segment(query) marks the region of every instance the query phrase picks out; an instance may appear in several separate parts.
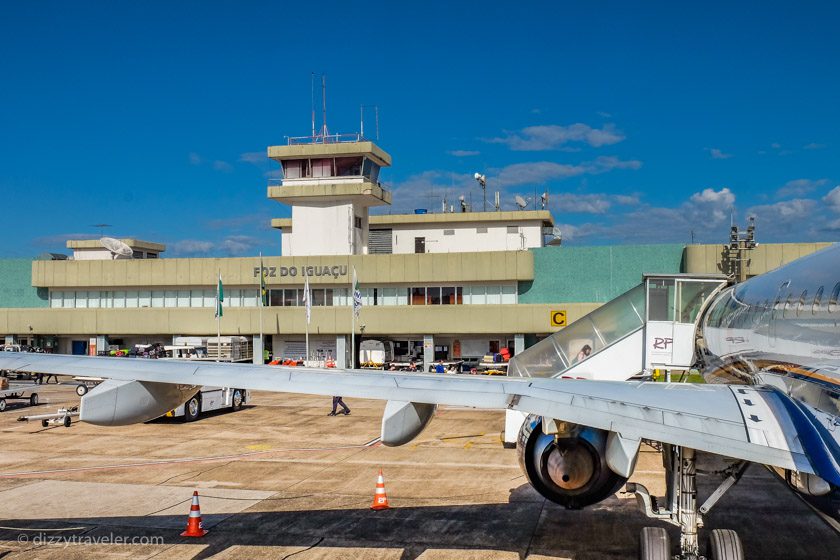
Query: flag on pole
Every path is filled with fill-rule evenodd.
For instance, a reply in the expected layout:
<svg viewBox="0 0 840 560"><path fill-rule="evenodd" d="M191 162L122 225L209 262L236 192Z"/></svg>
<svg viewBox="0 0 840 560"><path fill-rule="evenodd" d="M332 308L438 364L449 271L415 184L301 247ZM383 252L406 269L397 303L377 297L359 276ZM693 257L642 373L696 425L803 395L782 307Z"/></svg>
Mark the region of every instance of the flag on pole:
<svg viewBox="0 0 840 560"><path fill-rule="evenodd" d="M305 305L306 319L307 324L311 323L310 322L311 314L311 296L308 279L308 275L305 279L305 284L303 296L303 300Z"/></svg>
<svg viewBox="0 0 840 560"><path fill-rule="evenodd" d="M362 306L362 296L359 282L357 278L355 267L353 269L353 311L356 317L358 317Z"/></svg>
<svg viewBox="0 0 840 560"><path fill-rule="evenodd" d="M267 291L266 284L267 269L263 266L262 256L260 253L260 305L264 307L268 305L268 295Z"/></svg>
<svg viewBox="0 0 840 560"><path fill-rule="evenodd" d="M219 274L216 297L216 310L215 317L219 318L223 316L223 305L224 298L223 285L222 280L220 272Z"/></svg>

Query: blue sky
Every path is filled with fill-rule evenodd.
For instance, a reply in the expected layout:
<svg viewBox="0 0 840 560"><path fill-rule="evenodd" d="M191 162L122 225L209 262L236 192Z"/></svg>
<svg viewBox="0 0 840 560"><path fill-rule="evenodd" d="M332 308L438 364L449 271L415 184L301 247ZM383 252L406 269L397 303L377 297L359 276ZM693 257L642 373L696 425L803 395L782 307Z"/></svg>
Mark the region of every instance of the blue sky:
<svg viewBox="0 0 840 560"><path fill-rule="evenodd" d="M760 242L840 239L840 140L839 5L829 2L643 2L363 2L136 2L32 2L5 2L0 10L0 184L4 257L30 257L44 251L63 251L66 238L97 235L96 223L114 224L107 233L167 243L169 257L279 254L279 233L268 228L269 218L289 216L289 208L265 198L267 181L277 167L262 156L267 146L310 131L310 73L325 73L328 83L328 124L331 132L357 132L360 104L380 106L380 145L393 156L394 164L381 178L394 192L394 212L440 207L442 197L470 196L478 209L482 195L471 174L485 172L489 191L501 190L503 207L513 209L513 196L549 192L550 207L569 244L688 242L693 231L698 242L725 242L732 213L739 222L756 214Z"/></svg>

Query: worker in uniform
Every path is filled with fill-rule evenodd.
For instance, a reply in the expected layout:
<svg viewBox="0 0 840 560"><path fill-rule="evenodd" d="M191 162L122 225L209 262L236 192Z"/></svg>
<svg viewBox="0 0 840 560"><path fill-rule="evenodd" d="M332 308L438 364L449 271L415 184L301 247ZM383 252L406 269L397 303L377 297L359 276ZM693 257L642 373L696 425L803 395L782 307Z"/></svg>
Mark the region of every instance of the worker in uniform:
<svg viewBox="0 0 840 560"><path fill-rule="evenodd" d="M343 408L341 414L348 415L350 414L350 410L344 402L341 396L334 396L332 400L332 411L327 416L337 416L337 408L339 405Z"/></svg>

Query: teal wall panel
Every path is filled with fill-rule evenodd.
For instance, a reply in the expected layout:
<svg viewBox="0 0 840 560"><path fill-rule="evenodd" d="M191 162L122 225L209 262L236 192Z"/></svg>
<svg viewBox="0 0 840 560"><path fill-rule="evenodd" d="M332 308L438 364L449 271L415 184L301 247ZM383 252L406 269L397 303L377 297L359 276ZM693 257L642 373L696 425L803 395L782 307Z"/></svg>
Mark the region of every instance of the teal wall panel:
<svg viewBox="0 0 840 560"><path fill-rule="evenodd" d="M43 288L39 289L32 286L32 261L28 259L0 259L0 308L24 308L45 307L49 306L47 290Z"/></svg>
<svg viewBox="0 0 840 560"><path fill-rule="evenodd" d="M663 245L635 245L573 247L549 246L531 250L534 256L534 281L519 282L519 303L528 304L549 303L606 302L621 294L640 283L644 273L679 273L682 269L684 246L675 244Z"/></svg>

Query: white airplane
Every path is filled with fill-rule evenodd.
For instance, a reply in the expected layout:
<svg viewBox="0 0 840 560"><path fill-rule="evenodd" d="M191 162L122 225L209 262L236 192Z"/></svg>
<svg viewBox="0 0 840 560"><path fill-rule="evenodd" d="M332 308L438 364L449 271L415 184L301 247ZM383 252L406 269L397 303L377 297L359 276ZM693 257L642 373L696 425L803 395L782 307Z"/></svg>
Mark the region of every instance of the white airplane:
<svg viewBox="0 0 840 560"><path fill-rule="evenodd" d="M243 389L346 396L387 400L381 428L385 445L403 445L416 437L429 422L437 405L518 410L529 414L517 442L520 463L529 481L542 496L572 509L594 504L615 493L632 475L642 441L658 442L664 458L667 495L657 502L640 484L627 484L648 516L676 524L680 530L680 559L701 559L698 534L702 518L753 462L772 468L840 531L840 245L835 245L721 292L703 309L697 345L697 363L708 384L619 382L548 378L484 378L383 372L280 368L254 365L135 360L6 352L0 355L0 369L107 378L81 399L80 420L103 426L123 425L151 420L184 403L201 386L229 386L233 383ZM698 508L695 450L731 458L732 463L719 486ZM710 530L706 555L714 560L737 560L744 557L740 540L732 529ZM672 558L666 530L648 527L641 532L641 557L646 560Z"/></svg>

